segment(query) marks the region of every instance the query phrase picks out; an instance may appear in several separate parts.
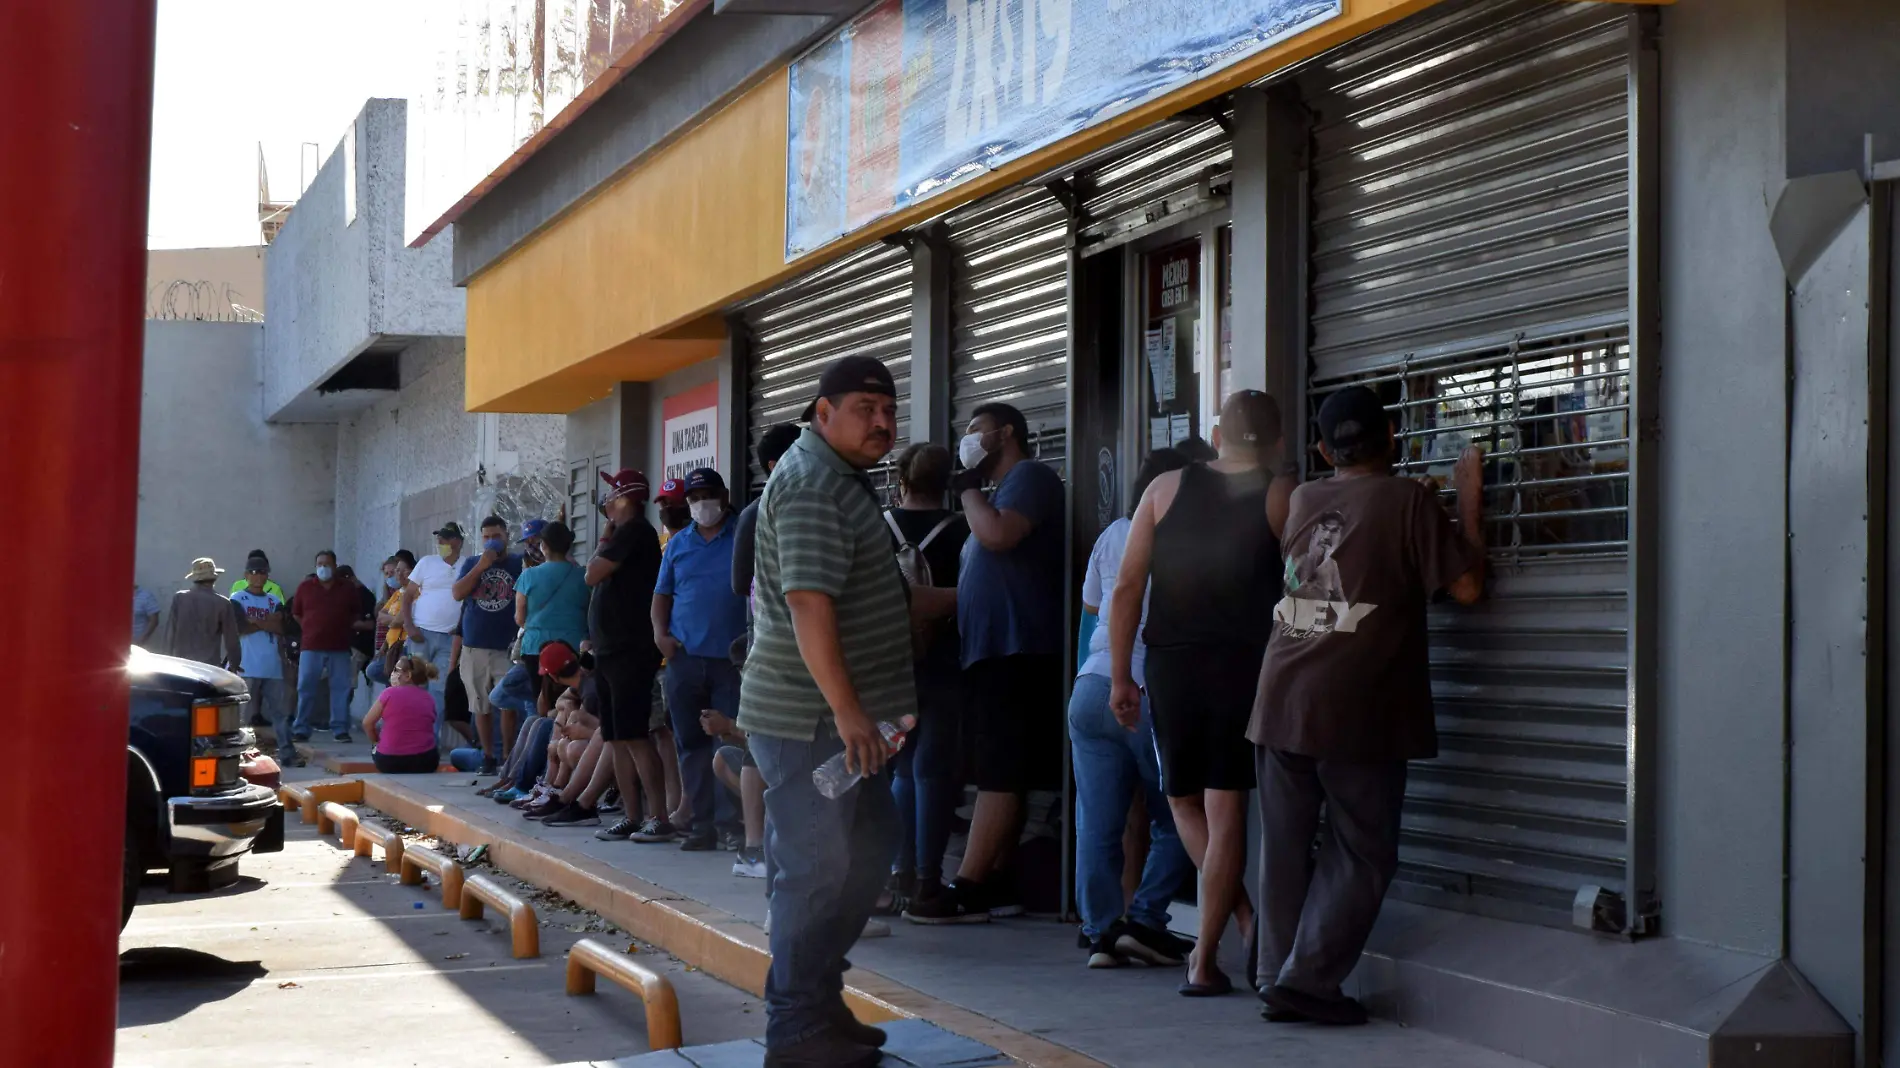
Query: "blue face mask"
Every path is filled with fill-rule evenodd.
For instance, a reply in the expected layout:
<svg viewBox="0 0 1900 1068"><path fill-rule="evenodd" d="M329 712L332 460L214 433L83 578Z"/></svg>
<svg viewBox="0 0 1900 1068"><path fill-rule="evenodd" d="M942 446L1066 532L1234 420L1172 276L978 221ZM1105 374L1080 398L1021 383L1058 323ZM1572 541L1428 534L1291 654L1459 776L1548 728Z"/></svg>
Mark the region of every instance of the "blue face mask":
<svg viewBox="0 0 1900 1068"><path fill-rule="evenodd" d="M395 575L385 576L385 582L387 587L392 590L399 588L401 584L401 580Z"/></svg>
<svg viewBox="0 0 1900 1068"><path fill-rule="evenodd" d="M494 538L484 541L483 546L486 552L500 552L504 550L506 544L504 540L499 538Z"/></svg>
<svg viewBox="0 0 1900 1068"><path fill-rule="evenodd" d="M328 566L320 565L315 568L315 574L319 581L324 582L331 581L334 575L334 569Z"/></svg>

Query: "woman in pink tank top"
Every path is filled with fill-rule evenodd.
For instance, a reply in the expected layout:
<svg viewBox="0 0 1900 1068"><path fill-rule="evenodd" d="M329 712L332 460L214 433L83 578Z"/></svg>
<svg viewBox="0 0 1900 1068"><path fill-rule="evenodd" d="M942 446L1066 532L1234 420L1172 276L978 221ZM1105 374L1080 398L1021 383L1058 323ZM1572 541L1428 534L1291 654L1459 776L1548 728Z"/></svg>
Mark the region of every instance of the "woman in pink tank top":
<svg viewBox="0 0 1900 1068"><path fill-rule="evenodd" d="M406 656L397 660L390 672L390 686L381 693L363 718L363 727L373 745L372 758L378 770L384 773L434 773L440 765L436 740L436 706L426 684L437 675L436 667L420 656Z"/></svg>

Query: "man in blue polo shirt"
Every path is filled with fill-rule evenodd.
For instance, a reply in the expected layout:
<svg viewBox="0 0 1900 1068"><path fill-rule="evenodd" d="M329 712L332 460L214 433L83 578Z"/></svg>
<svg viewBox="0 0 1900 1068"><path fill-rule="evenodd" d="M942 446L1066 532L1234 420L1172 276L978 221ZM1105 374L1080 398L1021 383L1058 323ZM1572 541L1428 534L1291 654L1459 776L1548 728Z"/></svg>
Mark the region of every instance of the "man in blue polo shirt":
<svg viewBox="0 0 1900 1068"><path fill-rule="evenodd" d="M730 800L719 790L712 766L717 742L700 727L700 712L710 708L737 719L740 675L729 659L729 648L746 630L746 601L732 590L731 573L736 527L726 485L716 471L704 467L690 472L684 483L692 524L667 541L651 607L655 642L666 659L664 691L679 757L683 786L692 808L692 831L681 843L682 850L701 851L717 849L722 829L735 848L742 844L736 814L728 811L715 821L715 804L731 808Z"/></svg>

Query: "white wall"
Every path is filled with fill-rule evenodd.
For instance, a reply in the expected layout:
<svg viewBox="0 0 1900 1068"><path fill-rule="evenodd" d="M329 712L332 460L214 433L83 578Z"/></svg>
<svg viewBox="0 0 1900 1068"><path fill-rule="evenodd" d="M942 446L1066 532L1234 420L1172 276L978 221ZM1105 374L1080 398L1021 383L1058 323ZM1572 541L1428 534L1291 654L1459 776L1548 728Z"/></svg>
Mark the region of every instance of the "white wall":
<svg viewBox="0 0 1900 1068"><path fill-rule="evenodd" d="M315 425L275 426L263 421L260 399L261 324L151 320L145 324L144 384L141 425L136 580L159 596L162 604L180 587L193 557L210 555L235 576L252 548L269 553L280 582L290 584L307 572L314 553L330 546L334 533L334 485L335 427Z"/></svg>
<svg viewBox="0 0 1900 1068"><path fill-rule="evenodd" d="M470 531L491 510L516 523L533 515L553 516L566 494L562 416L471 414L464 410L464 351L460 339L438 339L415 343L402 354L402 388L339 426L335 480L337 543L341 558L361 568L378 563L399 547L426 554L433 543L428 534L444 518L454 518Z"/></svg>

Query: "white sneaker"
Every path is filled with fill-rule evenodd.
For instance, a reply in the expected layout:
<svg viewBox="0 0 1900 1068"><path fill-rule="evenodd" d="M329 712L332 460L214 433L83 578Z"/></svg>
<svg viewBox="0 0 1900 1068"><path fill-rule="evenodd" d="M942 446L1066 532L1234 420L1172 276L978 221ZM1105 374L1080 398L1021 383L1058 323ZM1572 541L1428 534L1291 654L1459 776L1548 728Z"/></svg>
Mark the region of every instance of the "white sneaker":
<svg viewBox="0 0 1900 1068"><path fill-rule="evenodd" d="M766 877L766 867L761 851L753 850L740 850L732 866L732 874L739 877L761 879Z"/></svg>

